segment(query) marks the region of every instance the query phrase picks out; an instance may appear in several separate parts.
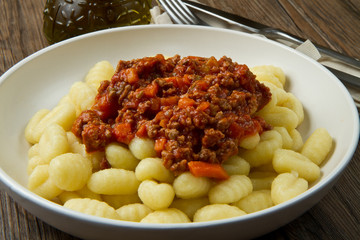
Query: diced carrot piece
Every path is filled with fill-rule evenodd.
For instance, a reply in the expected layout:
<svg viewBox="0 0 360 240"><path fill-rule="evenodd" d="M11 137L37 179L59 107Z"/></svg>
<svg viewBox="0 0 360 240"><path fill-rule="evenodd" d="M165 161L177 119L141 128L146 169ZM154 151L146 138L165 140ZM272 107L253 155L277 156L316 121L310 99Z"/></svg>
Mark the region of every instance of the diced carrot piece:
<svg viewBox="0 0 360 240"><path fill-rule="evenodd" d="M154 82L151 82L153 83L148 85L144 88L144 92L145 96L149 97L153 97L157 94L158 90L158 84Z"/></svg>
<svg viewBox="0 0 360 240"><path fill-rule="evenodd" d="M197 110L202 111L204 111L209 108L210 104L209 102L201 102L199 106L198 105Z"/></svg>
<svg viewBox="0 0 360 240"><path fill-rule="evenodd" d="M159 124L161 127L166 128L167 123L168 125L169 120L167 119L163 119L161 120L160 120Z"/></svg>
<svg viewBox="0 0 360 240"><path fill-rule="evenodd" d="M218 62L215 57L211 56L213 57L210 57L206 63L207 66L214 67L218 67L219 63L218 65Z"/></svg>
<svg viewBox="0 0 360 240"><path fill-rule="evenodd" d="M188 161L188 166L192 174L197 177L206 177L213 178L221 180L225 180L229 178L229 176L227 173L220 164L215 164L199 161L190 161L189 163Z"/></svg>
<svg viewBox="0 0 360 240"><path fill-rule="evenodd" d="M183 77L169 77L165 79L167 82L171 82L172 83L174 87L179 88L181 89L186 88L190 85L191 85L192 80L191 79L188 75L184 75Z"/></svg>
<svg viewBox="0 0 360 240"><path fill-rule="evenodd" d="M114 126L113 131L113 133L117 141L121 143L129 144L132 139L133 139L135 135L132 131L130 123L118 123Z"/></svg>
<svg viewBox="0 0 360 240"><path fill-rule="evenodd" d="M240 75L244 75L248 73L249 69L247 65L243 64L242 65L240 64L235 67L235 71L237 71Z"/></svg>
<svg viewBox="0 0 360 240"><path fill-rule="evenodd" d="M126 77L128 83L132 84L138 82L139 78L137 73L135 69L133 68L127 68L129 69L125 69L123 73L124 75L122 76Z"/></svg>
<svg viewBox="0 0 360 240"><path fill-rule="evenodd" d="M192 80L190 79L188 74L185 74L181 80L180 79L181 83L181 85L179 82L180 87L184 86L182 85L187 85L187 86L191 85Z"/></svg>
<svg viewBox="0 0 360 240"><path fill-rule="evenodd" d="M204 91L208 89L209 85L206 81L202 80L198 80L197 82L196 80L196 87L201 90Z"/></svg>
<svg viewBox="0 0 360 240"><path fill-rule="evenodd" d="M155 151L159 153L160 152L164 149L165 149L165 145L167 140L164 138L160 138L155 140L155 145L154 147Z"/></svg>
<svg viewBox="0 0 360 240"><path fill-rule="evenodd" d="M167 77L169 78L165 78L165 81L169 83L171 82L174 86L174 87L178 87L178 82L177 77Z"/></svg>
<svg viewBox="0 0 360 240"><path fill-rule="evenodd" d="M154 119L159 121L160 120L165 119L165 115L163 111L159 111L156 115Z"/></svg>
<svg viewBox="0 0 360 240"><path fill-rule="evenodd" d="M150 101L151 105L150 106L150 110L153 110L151 111L156 112L160 111L161 107L161 102L160 98L159 98L155 96L151 98Z"/></svg>
<svg viewBox="0 0 360 240"><path fill-rule="evenodd" d="M160 99L161 103L161 106L169 106L176 105L178 103L179 97L177 96L171 96L166 98L162 98Z"/></svg>
<svg viewBox="0 0 360 240"><path fill-rule="evenodd" d="M147 136L147 132L146 125L144 124L140 126L136 133L136 135L140 137L141 139L141 137L145 137Z"/></svg>
<svg viewBox="0 0 360 240"><path fill-rule="evenodd" d="M109 94L98 94L96 97L94 105L92 107L93 110L96 110L101 119L106 119L116 114L117 113L117 109L118 103L109 97Z"/></svg>
<svg viewBox="0 0 360 240"><path fill-rule="evenodd" d="M190 106L192 106L196 103L195 102L194 100L187 97L182 97L184 98L180 98L180 100L178 102L178 107L182 109L184 109Z"/></svg>

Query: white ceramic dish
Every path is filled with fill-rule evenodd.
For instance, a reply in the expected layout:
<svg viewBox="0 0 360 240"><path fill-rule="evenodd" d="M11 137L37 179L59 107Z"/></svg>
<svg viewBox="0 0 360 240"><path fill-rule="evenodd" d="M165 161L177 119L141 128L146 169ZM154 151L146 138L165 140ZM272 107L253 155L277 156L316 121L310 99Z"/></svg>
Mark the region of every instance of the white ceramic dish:
<svg viewBox="0 0 360 240"><path fill-rule="evenodd" d="M46 48L24 59L0 77L0 179L2 190L6 190L16 201L29 211L54 227L84 239L188 239L217 239L225 237L229 239L247 239L265 234L291 221L306 211L315 204L327 193L351 159L356 147L359 136L359 124L358 113L352 100L346 89L337 78L315 61L289 48L271 41L251 35L227 30L193 26L156 25L152 26L128 27L97 32L77 37ZM24 128L31 116L41 108L52 108L60 98L66 94L73 82L81 80L93 64L101 60L108 60L115 65L119 59L130 59L158 54L169 56L176 54L220 57L225 55L240 63L244 63L250 66L265 64L271 64L281 67L286 73L288 80L287 88L301 100L307 117L299 129L305 139L316 128L325 127L334 138L335 148L330 158L322 167L322 178L305 193L287 202L257 213L225 220L201 223L155 225L117 221L90 216L71 211L35 195L26 189L27 177L26 170L28 145L24 138Z"/></svg>

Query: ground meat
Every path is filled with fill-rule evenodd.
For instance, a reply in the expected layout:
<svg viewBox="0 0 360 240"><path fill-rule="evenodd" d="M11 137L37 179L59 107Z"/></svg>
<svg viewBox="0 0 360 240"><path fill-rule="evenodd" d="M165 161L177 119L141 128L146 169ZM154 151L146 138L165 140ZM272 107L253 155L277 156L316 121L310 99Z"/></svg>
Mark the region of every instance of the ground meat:
<svg viewBox="0 0 360 240"><path fill-rule="evenodd" d="M104 150L107 144L111 142L112 138L112 128L107 124L100 123L94 122L90 122L84 126L82 133L82 138L83 142L86 147L86 151L88 152L92 152L100 150Z"/></svg>
<svg viewBox="0 0 360 240"><path fill-rule="evenodd" d="M72 128L72 132L78 137L81 137L84 126L90 122L94 122L96 121L100 122L100 118L95 112L91 110L87 110L87 111L82 112L78 117L73 124Z"/></svg>
<svg viewBox="0 0 360 240"><path fill-rule="evenodd" d="M81 138L86 148L86 152L92 152L100 150L104 150L105 146L112 141L113 138L112 133L112 129L110 125L103 122L100 118L96 111L90 110L86 110L80 114L74 123L72 127L72 131L76 136Z"/></svg>
<svg viewBox="0 0 360 240"><path fill-rule="evenodd" d="M204 134L204 135L202 138L202 146L207 148L211 148L214 146L223 139L225 138L225 134L220 131L221 130L216 130L213 128L208 128L210 129L205 129Z"/></svg>
<svg viewBox="0 0 360 240"><path fill-rule="evenodd" d="M107 159L105 158L107 157L103 157L102 160L101 159L99 166L101 171L102 170L111 168L111 166Z"/></svg>
<svg viewBox="0 0 360 240"><path fill-rule="evenodd" d="M190 56L182 58L177 55L171 58L166 59L161 55L151 57L119 62L114 75L110 81L104 81L100 87L92 109L82 113L75 122L72 130L76 136L81 137L88 151L103 150L108 143L114 141L128 144L135 135L148 138L154 139L157 153L163 160L165 166L178 174L188 170L188 161L201 161L213 163L221 163L231 156L237 153L239 144L245 137L261 132L270 128L263 119L253 116L256 112L265 106L271 99L271 94L268 88L257 81L246 65L234 63L230 58L224 57L218 60L213 57L207 58Z"/></svg>

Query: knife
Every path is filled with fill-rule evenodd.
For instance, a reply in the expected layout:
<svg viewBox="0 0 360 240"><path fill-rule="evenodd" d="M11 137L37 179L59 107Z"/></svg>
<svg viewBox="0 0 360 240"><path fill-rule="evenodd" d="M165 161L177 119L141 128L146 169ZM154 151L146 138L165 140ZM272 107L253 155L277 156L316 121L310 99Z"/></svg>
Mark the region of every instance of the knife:
<svg viewBox="0 0 360 240"><path fill-rule="evenodd" d="M183 0L183 3L191 10L195 10L195 15L199 15L196 13L204 14L213 18L229 24L234 25L240 28L245 32L256 33L263 35L268 38L283 43L281 40L289 42L293 44L298 45L303 44L305 40L299 37L283 31L278 29L272 28L263 24L247 19L237 15L233 14L217 9L211 7L206 5L191 1ZM355 70L360 71L360 60L348 56L335 51L331 49L327 48L314 44L323 57L330 58L342 63ZM360 78L355 76L327 66L322 64L343 82L354 87L360 88Z"/></svg>

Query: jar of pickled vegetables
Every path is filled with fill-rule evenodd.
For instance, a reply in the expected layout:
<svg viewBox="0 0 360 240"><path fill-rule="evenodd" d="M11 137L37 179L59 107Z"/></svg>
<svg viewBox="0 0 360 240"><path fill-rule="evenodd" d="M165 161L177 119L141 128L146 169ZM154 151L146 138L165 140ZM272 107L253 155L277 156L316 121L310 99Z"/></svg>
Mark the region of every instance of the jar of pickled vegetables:
<svg viewBox="0 0 360 240"><path fill-rule="evenodd" d="M124 26L146 24L150 23L151 18L150 11L152 0L47 0L44 9L44 18L43 31L49 43L52 44L75 36L94 31L109 28Z"/></svg>

